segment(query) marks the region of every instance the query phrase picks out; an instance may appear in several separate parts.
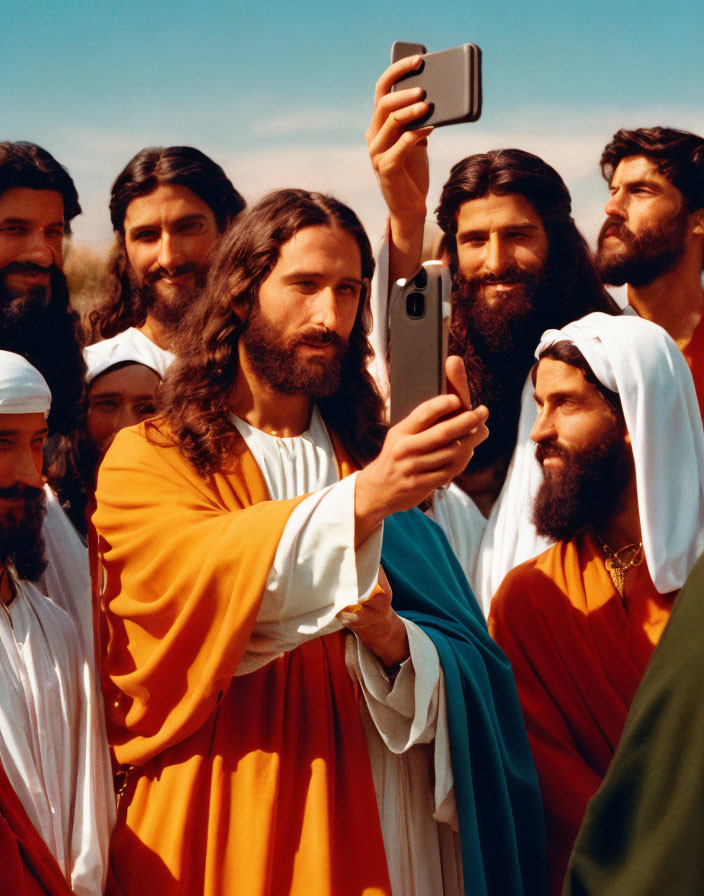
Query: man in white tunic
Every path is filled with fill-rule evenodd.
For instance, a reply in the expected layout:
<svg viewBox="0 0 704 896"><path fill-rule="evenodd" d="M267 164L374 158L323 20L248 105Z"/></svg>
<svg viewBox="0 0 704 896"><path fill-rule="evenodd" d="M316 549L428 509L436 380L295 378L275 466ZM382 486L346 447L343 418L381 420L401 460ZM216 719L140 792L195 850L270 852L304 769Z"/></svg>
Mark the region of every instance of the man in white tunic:
<svg viewBox="0 0 704 896"><path fill-rule="evenodd" d="M402 894L539 891L541 819L531 817L538 844L531 852L513 812L490 814L521 790L523 807L533 801L534 772L523 762L523 728L503 723L477 747L476 773L510 728L517 766L496 757L488 809L474 782L470 823L465 803L458 808L455 772L467 774L470 749L454 745L443 661L420 601L399 616L382 565L395 566L427 566L414 580L429 576L438 593L446 586L432 563L445 564L452 553L435 525L413 510L406 525L392 515L414 507L463 466L485 434L486 409L470 410L461 359L448 361L448 376L458 391L429 401L387 433L381 419L381 401L365 368L370 352L366 336L367 290L373 267L370 245L354 213L332 198L290 189L272 194L242 216L223 241L204 292L187 323L191 341L164 382L163 419L119 432L99 471L96 522L106 579L103 597L111 634L105 666L110 738L127 773L110 864L122 891L174 893ZM477 689L499 718L515 697L509 668L501 659L508 684L500 709L493 706L494 687L503 688L484 670ZM474 600L456 564L446 574L464 581L456 628ZM386 539L407 525L421 536L387 552ZM482 671L497 657L487 638ZM199 822L199 805L208 805L207 830ZM478 717L470 721L478 733L485 723ZM188 837L188 861L179 846Z"/></svg>
<svg viewBox="0 0 704 896"><path fill-rule="evenodd" d="M52 394L41 374L19 355L0 351L0 677L0 763L29 818L56 861L73 892L82 896L99 896L106 882L108 840L115 813L101 700L96 692L91 667L71 618L32 584L45 569L41 531L45 508L42 487L42 451Z"/></svg>

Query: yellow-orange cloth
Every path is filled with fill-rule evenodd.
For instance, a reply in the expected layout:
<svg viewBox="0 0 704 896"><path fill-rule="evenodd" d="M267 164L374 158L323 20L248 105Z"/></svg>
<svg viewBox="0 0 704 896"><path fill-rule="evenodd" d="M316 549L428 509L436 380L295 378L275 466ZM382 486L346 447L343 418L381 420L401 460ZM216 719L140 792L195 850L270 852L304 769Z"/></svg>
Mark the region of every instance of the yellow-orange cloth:
<svg viewBox="0 0 704 896"><path fill-rule="evenodd" d="M550 893L560 894L569 856L590 797L598 788L618 744L631 701L672 609L672 595L662 596L648 583L634 595L628 594L625 608L606 570L602 553L589 531L583 531L570 541L560 541L537 557L515 568L505 579L492 602L489 623L491 633L511 661L541 788L545 812Z"/></svg>
<svg viewBox="0 0 704 896"><path fill-rule="evenodd" d="M704 418L704 314L695 329L689 341L682 349L682 353L690 369L693 378L698 401L703 420Z"/></svg>
<svg viewBox="0 0 704 896"><path fill-rule="evenodd" d="M271 501L253 456L245 449L233 456L230 468L205 479L151 425L148 439L143 426L120 432L101 466L94 519L107 583L102 597L110 636L102 668L109 736L119 762L130 767L111 846L112 891L138 896L269 894L339 896L391 893L369 760L353 684L344 661L344 636L341 631L309 642L251 674L232 679L251 634L276 548L290 514L300 500ZM349 464L340 460L341 474L349 472Z"/></svg>

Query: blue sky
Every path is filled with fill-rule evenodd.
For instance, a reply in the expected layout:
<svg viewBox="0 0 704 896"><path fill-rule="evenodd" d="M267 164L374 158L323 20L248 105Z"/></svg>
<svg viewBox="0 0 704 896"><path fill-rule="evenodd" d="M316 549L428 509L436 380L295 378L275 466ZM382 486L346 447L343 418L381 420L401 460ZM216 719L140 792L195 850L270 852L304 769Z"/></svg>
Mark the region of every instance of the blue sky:
<svg viewBox="0 0 704 896"><path fill-rule="evenodd" d="M576 219L590 239L597 229L605 194L596 166L600 150L617 126L668 124L703 132L704 12L701 3L520 2L516 0L439 3L397 2L260 3L170 2L3 2L0 13L0 64L4 87L0 100L3 137L39 141L71 170L85 210L75 227L77 240L99 246L110 240L107 200L112 179L140 147L184 142L199 146L221 163L249 201L273 187L293 185L334 191L358 210L373 236L383 227L383 212L362 137L370 116L374 82L386 64L393 39L423 41L431 51L473 40L484 53L484 112L480 122L443 129L431 137L431 209L452 162L468 153L511 144L537 152L559 168L574 194Z"/></svg>

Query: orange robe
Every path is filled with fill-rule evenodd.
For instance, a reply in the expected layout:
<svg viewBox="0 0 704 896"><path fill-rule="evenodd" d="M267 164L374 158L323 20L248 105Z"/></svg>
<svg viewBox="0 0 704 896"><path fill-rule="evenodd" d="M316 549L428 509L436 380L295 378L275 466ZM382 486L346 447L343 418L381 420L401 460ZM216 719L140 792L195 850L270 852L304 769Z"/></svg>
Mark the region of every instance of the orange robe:
<svg viewBox="0 0 704 896"><path fill-rule="evenodd" d="M618 744L630 704L672 608L672 596L661 596L651 583L635 596L628 595L626 610L604 566L602 553L589 532L583 530L571 541L561 541L507 575L492 601L489 623L491 633L508 656L512 666L543 796L550 893L560 894L568 859L588 802L600 784Z"/></svg>
<svg viewBox="0 0 704 896"><path fill-rule="evenodd" d="M32 823L8 779L3 768L0 764L0 884L0 891L8 896L71 896L71 890L62 873L58 864Z"/></svg>
<svg viewBox="0 0 704 896"><path fill-rule="evenodd" d="M370 765L354 688L344 660L344 635L339 632L308 642L250 675L232 677L248 644L281 534L293 509L302 499L271 501L253 456L245 449L233 457L231 468L205 479L152 429L149 442L143 426L119 432L100 469L94 520L107 581L102 595L109 632L103 679L109 737L119 763L130 766L111 845L111 892L140 896L259 894L302 896L354 896L391 893Z"/></svg>
<svg viewBox="0 0 704 896"><path fill-rule="evenodd" d="M702 417L704 420L704 314L694 331L690 340L682 349L682 353L691 371Z"/></svg>

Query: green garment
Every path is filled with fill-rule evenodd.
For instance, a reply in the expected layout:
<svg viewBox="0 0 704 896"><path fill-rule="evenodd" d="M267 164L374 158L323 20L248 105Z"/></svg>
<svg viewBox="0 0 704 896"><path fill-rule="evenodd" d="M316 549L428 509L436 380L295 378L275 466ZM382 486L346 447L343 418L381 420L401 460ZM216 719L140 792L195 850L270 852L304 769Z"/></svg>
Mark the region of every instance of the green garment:
<svg viewBox="0 0 704 896"><path fill-rule="evenodd" d="M543 896L545 887L544 825L540 792L511 668L505 655L489 636L485 621L464 574L441 529L417 509L390 516L385 520L381 561L393 591L392 605L397 612L419 625L431 639L438 652L445 679L451 758L459 821L465 891L468 896Z"/></svg>
<svg viewBox="0 0 704 896"><path fill-rule="evenodd" d="M674 610L630 708L621 741L600 789L590 802L569 864L563 896L702 896L704 892L704 702L701 695L704 684L704 556L697 563L675 602Z"/></svg>

